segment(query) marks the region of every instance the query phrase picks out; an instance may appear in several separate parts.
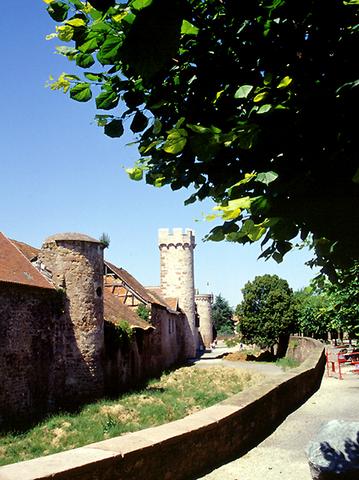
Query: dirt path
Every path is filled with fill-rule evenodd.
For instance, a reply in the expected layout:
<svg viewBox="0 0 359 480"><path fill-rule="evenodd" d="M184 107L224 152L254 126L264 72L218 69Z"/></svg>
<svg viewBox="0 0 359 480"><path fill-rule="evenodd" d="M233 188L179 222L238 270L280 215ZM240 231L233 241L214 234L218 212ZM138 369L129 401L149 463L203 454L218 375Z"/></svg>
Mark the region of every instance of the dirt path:
<svg viewBox="0 0 359 480"><path fill-rule="evenodd" d="M335 378L324 377L321 387L311 398L281 424L274 433L255 448L242 457L215 470L200 479L208 480L311 480L305 452L308 442L316 435L322 424L332 419L340 419L352 421L358 421L359 376L347 373L342 381Z"/></svg>

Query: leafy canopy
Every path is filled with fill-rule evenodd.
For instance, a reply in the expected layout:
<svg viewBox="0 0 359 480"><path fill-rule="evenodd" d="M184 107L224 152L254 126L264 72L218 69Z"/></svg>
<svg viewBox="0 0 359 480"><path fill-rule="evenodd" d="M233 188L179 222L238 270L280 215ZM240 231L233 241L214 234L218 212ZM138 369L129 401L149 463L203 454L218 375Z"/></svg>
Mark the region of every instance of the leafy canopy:
<svg viewBox="0 0 359 480"><path fill-rule="evenodd" d="M173 190L193 186L195 191L186 203L211 197L218 206L209 219L217 218L221 223L209 232L208 239L243 243L261 240L264 257L272 256L278 263L292 247L292 241L299 233L303 240L309 237L316 254L315 262L327 273L333 273L335 267L349 266L359 255L359 209L355 208L359 201L358 139L354 118L358 89L356 62L358 28L354 27L359 0L171 0L117 0L68 0L56 1L46 0L48 12L57 24L55 33L48 36L66 43L56 49L83 70L82 75L62 74L50 87L68 92L73 101L85 102L94 97L98 111L97 121L107 135L116 139L124 133L124 122L138 137L139 160L128 172L130 177L158 187L169 184Z"/></svg>
<svg viewBox="0 0 359 480"><path fill-rule="evenodd" d="M243 300L236 308L236 314L239 320L238 328L245 342L254 343L263 348L271 348L276 344L280 344L282 338L287 338L294 330L296 323L296 319L297 311L293 293L286 280L280 278L276 275L271 275L267 274L262 276L256 276L254 280L247 282L242 290Z"/></svg>
<svg viewBox="0 0 359 480"><path fill-rule="evenodd" d="M355 262L351 268L340 271L338 275L338 282L334 283L327 282L324 286L323 291L328 301L325 306L324 315L330 318L329 327L330 330L336 329L344 332L348 332L351 337L359 337L359 263Z"/></svg>
<svg viewBox="0 0 359 480"><path fill-rule="evenodd" d="M329 297L323 292L316 292L312 287L307 287L294 293L298 314L297 325L298 325L297 330L305 336L313 336L317 338L327 339L327 334L331 329L331 316L328 310Z"/></svg>

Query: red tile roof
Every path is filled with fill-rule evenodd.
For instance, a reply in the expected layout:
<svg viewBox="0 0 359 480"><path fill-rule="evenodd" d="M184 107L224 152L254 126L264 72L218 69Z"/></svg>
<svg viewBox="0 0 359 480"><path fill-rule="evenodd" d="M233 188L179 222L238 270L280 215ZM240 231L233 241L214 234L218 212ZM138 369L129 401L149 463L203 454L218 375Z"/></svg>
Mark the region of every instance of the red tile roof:
<svg viewBox="0 0 359 480"><path fill-rule="evenodd" d="M11 239L10 241L26 256L29 261L36 259L40 251L40 250L23 242L21 242Z"/></svg>
<svg viewBox="0 0 359 480"><path fill-rule="evenodd" d="M55 288L31 263L15 244L10 241L7 237L0 232L0 282L4 282L8 283L17 284L46 289L53 289Z"/></svg>
<svg viewBox="0 0 359 480"><path fill-rule="evenodd" d="M132 328L140 328L146 330L155 328L149 323L140 318L135 311L126 305L121 302L116 296L111 293L110 288L104 288L104 316L106 320L112 323L117 324L120 320L124 320L128 322Z"/></svg>
<svg viewBox="0 0 359 480"><path fill-rule="evenodd" d="M159 303L169 309L173 311L178 311L178 300L177 298L173 298L163 297L162 295L161 288L159 287L146 287L147 291L156 299L157 299L157 303Z"/></svg>
<svg viewBox="0 0 359 480"><path fill-rule="evenodd" d="M167 308L168 306L164 300L157 295L155 296L131 275L127 271L122 268L117 267L106 260L105 263L109 269L113 271L124 283L128 285L133 292L141 299L146 303L154 303L162 306Z"/></svg>

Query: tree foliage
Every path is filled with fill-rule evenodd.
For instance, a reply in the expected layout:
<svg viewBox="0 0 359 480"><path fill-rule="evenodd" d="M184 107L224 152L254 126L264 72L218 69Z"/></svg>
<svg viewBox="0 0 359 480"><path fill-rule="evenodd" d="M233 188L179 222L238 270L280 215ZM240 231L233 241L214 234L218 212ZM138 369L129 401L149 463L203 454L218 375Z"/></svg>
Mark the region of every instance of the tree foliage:
<svg viewBox="0 0 359 480"><path fill-rule="evenodd" d="M297 315L296 305L293 294L286 280L280 278L276 275L271 275L267 274L262 276L256 276L254 280L247 282L242 290L243 297L243 301L237 306L236 313L239 319L238 329L243 336L244 341L254 343L263 348L271 348L276 344L284 346L281 350L285 350L284 344L288 343L289 333L293 333L296 325Z"/></svg>
<svg viewBox="0 0 359 480"><path fill-rule="evenodd" d="M334 283L327 282L323 288L328 300L325 307L325 314L330 318L329 329L334 330L339 330L343 332L347 332L352 336L359 337L359 263L356 262L351 268L340 271L338 275L338 282Z"/></svg>
<svg viewBox="0 0 359 480"><path fill-rule="evenodd" d="M83 69L83 75L63 74L51 84L51 89L61 89L76 101L85 102L94 97L98 111L97 121L109 137L120 137L127 125L138 138L139 160L128 172L131 178L157 186L169 184L173 190L192 185L196 191L186 203L210 197L218 204L214 216L222 222L207 235L210 240L227 240L242 243L262 240L263 257L272 256L278 263L292 247L292 241L298 234L305 240L309 233L318 264L328 273L334 273L334 267L350 266L353 258L359 258L359 210L351 208L359 201L358 137L353 119L359 84L356 68L357 35L356 20L358 0L174 0L88 1L74 0L46 1L49 14L58 23L55 34L49 35L69 44L57 47L57 51Z"/></svg>
<svg viewBox="0 0 359 480"><path fill-rule="evenodd" d="M214 302L212 306L212 318L214 326L216 330L218 335L229 335L233 334L234 329L233 314L233 310L230 306L227 300L220 294L216 296L216 297Z"/></svg>
<svg viewBox="0 0 359 480"><path fill-rule="evenodd" d="M311 336L318 338L327 339L327 334L331 329L331 316L328 310L329 298L324 292L316 292L312 287L307 287L294 293L296 304L298 318L297 319L297 330L305 336Z"/></svg>

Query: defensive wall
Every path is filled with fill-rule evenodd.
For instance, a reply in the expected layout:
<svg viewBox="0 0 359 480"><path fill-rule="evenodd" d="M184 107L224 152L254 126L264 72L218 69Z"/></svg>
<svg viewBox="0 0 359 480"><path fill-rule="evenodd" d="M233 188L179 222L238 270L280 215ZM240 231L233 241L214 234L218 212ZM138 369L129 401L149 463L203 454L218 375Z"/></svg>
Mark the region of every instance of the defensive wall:
<svg viewBox="0 0 359 480"><path fill-rule="evenodd" d="M303 403L319 388L325 365L324 347L320 342L310 339L302 339L299 337L295 339L295 350L299 353L303 348L306 358L300 366L277 378L268 380L218 404L177 421L157 427L146 429L65 452L7 466L0 468L0 480L43 480L47 479L60 480L136 480L145 476L147 480L190 480L244 453L259 443L281 423L286 417Z"/></svg>

